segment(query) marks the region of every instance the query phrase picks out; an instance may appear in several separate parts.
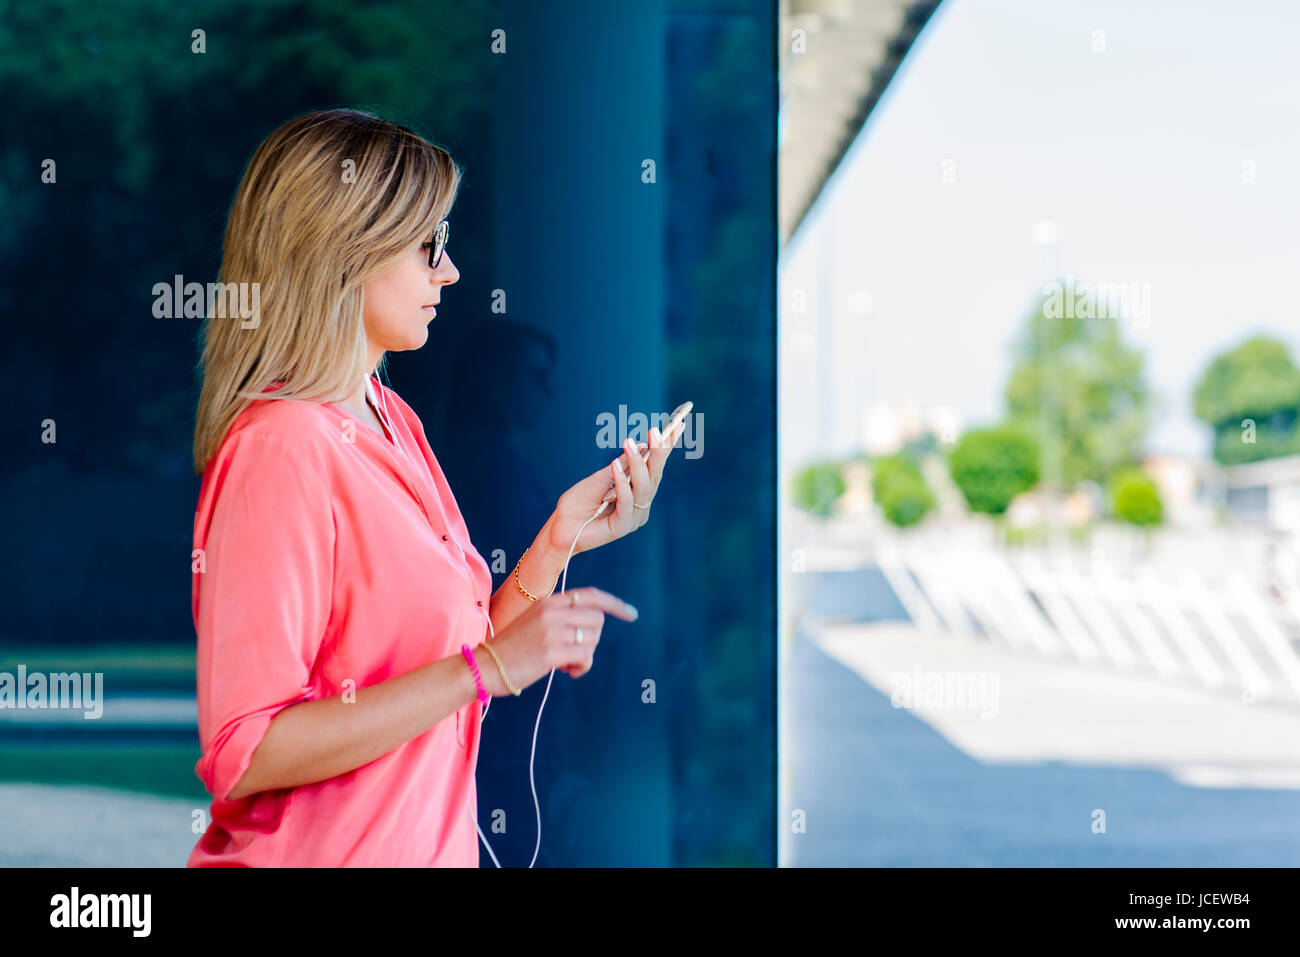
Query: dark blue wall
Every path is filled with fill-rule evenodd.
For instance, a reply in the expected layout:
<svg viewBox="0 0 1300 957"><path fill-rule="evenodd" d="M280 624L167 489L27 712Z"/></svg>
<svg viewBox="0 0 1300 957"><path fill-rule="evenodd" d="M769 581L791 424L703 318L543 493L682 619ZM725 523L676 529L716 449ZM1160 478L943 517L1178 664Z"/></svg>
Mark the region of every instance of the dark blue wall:
<svg viewBox="0 0 1300 957"><path fill-rule="evenodd" d="M0 642L12 647L167 642L191 648L189 546L198 480L186 472L194 400L195 323L150 316L152 283L178 272L207 279L216 273L225 206L256 143L280 121L313 107L354 105L394 109L418 120L466 169L449 244L463 278L446 292L427 346L390 357L388 379L419 413L480 550L503 583L565 488L612 461L619 448L597 443L597 416L668 411L687 398L696 404L686 443L673 454L648 526L604 548L575 558L568 586L595 585L632 601L642 616L634 625L608 618L594 670L578 682L557 673L546 704L534 767L543 818L541 865L775 864L775 2L406 4L410 25L370 19L361 6L345 25L329 13L334 5L255 4L211 22L207 60L187 54L161 58L142 37L136 56L91 66L143 90L144 119L111 94L90 111L74 80L61 107L73 111L62 129L33 121L54 114L61 88L32 84L31 116L6 119L6 142L19 144L21 163L61 156L59 187L22 194L26 244L0 234L0 248L12 251L3 285L11 347L2 361L15 388L2 438L12 451L0 476L10 547L0 559L11 596L0 606ZM506 811L507 834L489 836L504 865L526 866L537 835L527 765L543 681L488 713L479 766L480 820ZM339 37L343 69L328 69L309 60L323 42L275 66L285 36ZM61 273L68 231L92 217L85 274ZM54 324L34 329L26 317L62 282ZM140 129L147 158L137 170L121 130ZM57 418L60 443L42 446L36 422ZM85 50L136 50L89 35ZM507 54L491 53L490 31L506 30ZM503 290L507 312L492 312L493 290ZM644 682L655 682L656 703L642 702ZM654 183L643 182L643 160L656 163ZM129 3L118 29L133 28Z"/></svg>

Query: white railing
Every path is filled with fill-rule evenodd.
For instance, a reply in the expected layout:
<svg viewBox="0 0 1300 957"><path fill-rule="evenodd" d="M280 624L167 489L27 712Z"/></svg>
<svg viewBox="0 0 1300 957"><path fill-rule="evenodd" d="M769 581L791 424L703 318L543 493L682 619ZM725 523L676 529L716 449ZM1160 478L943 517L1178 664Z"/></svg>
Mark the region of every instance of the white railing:
<svg viewBox="0 0 1300 957"><path fill-rule="evenodd" d="M1291 588L1281 589L1281 598L1243 572L1229 568L1213 575L1164 562L1132 565L1121 574L1101 563L1081 563L1078 553L1043 554L1031 549L1005 549L969 540L942 541L900 535L879 537L866 552L879 568L914 624L928 633L997 642L1010 650L1197 684L1241 696L1245 701L1270 700L1300 705L1300 596Z"/></svg>

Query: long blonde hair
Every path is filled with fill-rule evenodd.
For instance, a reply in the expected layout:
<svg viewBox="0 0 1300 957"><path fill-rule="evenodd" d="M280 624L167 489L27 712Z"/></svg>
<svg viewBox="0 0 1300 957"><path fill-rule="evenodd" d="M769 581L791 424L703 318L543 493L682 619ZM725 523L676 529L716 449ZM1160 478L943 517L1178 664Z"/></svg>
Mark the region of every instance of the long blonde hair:
<svg viewBox="0 0 1300 957"><path fill-rule="evenodd" d="M260 283L258 320L247 327L239 317L208 316L203 327L199 368L202 379L194 437L194 471L202 475L234 420L256 398L336 403L352 395L369 373L363 313L363 284L386 270L421 239L427 239L453 206L463 171L446 152L407 127L359 109L333 109L304 114L280 126L261 143L248 164L231 207L224 236L220 283ZM267 395L261 392L275 380L285 384Z"/></svg>

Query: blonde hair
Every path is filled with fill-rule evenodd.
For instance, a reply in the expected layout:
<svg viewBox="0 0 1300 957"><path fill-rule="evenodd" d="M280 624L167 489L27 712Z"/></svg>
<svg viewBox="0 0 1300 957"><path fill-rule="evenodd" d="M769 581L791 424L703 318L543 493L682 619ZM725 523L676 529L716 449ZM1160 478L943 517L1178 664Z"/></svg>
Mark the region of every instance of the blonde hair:
<svg viewBox="0 0 1300 957"><path fill-rule="evenodd" d="M448 153L408 128L360 109L333 109L304 114L280 126L261 143L248 164L231 207L224 236L220 283L260 283L258 320L246 329L240 318L207 317L203 327L199 368L202 379L194 436L194 471L202 475L236 417L256 398L335 403L352 395L369 373L363 313L365 282L384 272L419 241L426 240L452 207L463 172ZM267 395L261 391L277 380L285 384Z"/></svg>

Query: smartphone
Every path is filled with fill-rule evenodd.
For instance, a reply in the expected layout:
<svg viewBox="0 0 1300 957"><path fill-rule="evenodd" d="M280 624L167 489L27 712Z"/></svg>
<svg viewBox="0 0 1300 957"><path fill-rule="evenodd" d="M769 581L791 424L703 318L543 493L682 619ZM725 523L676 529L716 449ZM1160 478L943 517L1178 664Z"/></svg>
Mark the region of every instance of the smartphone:
<svg viewBox="0 0 1300 957"><path fill-rule="evenodd" d="M666 436L687 416L693 407L693 402L687 401L678 406L669 416L669 420L663 429L661 435ZM601 502L614 502L617 498L616 485L611 481L607 492ZM647 442L638 443L638 449L645 448L641 453L644 462L648 463L651 450Z"/></svg>

